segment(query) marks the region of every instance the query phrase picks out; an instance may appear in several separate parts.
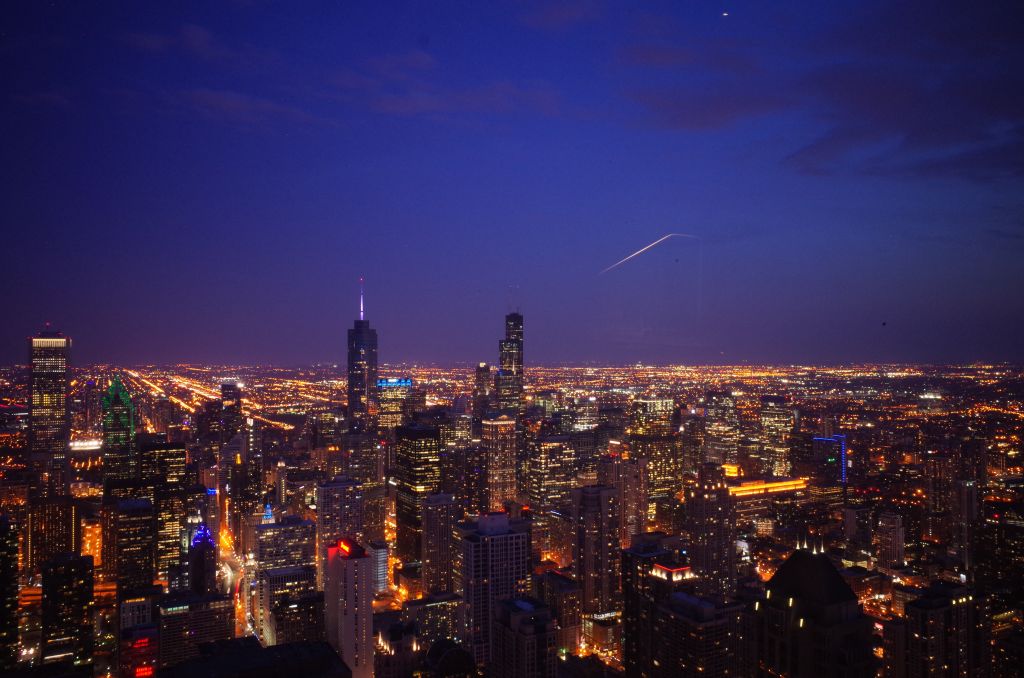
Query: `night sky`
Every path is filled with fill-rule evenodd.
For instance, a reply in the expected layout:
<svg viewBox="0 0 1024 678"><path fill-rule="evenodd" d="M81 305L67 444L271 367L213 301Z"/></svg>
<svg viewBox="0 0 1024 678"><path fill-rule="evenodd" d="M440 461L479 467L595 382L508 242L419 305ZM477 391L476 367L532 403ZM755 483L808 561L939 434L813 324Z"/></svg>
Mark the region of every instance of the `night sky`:
<svg viewBox="0 0 1024 678"><path fill-rule="evenodd" d="M1019 2L701 2L588 3L422 2L383 8L377 2L235 2L165 3L5 2L0 30L3 65L0 207L2 213L0 363L25 361L25 337L50 320L75 339L74 361L271 363L285 365L344 360L345 331L358 312L358 276L366 275L367 317L380 333L381 361L458 362L495 360L505 312L518 307L525 315L526 363L685 363L1024 360L1024 5ZM697 238L672 238L606 274L601 270L671 231Z"/></svg>

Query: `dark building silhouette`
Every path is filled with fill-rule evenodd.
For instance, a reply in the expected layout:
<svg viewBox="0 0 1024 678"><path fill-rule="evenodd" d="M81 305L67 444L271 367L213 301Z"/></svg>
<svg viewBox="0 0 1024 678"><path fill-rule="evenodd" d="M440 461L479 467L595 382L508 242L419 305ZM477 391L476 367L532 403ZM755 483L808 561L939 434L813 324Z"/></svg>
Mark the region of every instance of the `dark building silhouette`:
<svg viewBox="0 0 1024 678"><path fill-rule="evenodd" d="M491 662L488 667L488 675L497 678L555 678L558 659L556 638L557 624L549 608L539 601L531 598L515 598L498 603L496 608L491 631Z"/></svg>
<svg viewBox="0 0 1024 678"><path fill-rule="evenodd" d="M248 637L208 643L199 647L196 656L170 669L160 670L158 678L280 678L286 676L301 676L305 678L350 678L352 674L336 652L325 642L306 641L280 644L263 648L255 638Z"/></svg>
<svg viewBox="0 0 1024 678"><path fill-rule="evenodd" d="M217 557L217 547L212 534L206 524L201 524L192 538L189 546L188 561L189 590L199 597L216 593Z"/></svg>
<svg viewBox="0 0 1024 678"><path fill-rule="evenodd" d="M422 542L422 570L423 590L427 593L450 593L453 589L453 571L455 549L454 534L454 526L462 517L461 509L451 494L435 494L427 497L422 506L423 537Z"/></svg>
<svg viewBox="0 0 1024 678"><path fill-rule="evenodd" d="M102 571L106 580L116 582L118 594L149 588L155 579L155 565L156 525L152 501L144 499L107 500L102 508Z"/></svg>
<svg viewBox="0 0 1024 678"><path fill-rule="evenodd" d="M188 591L172 593L164 596L156 603L156 614L159 631L159 641L158 666L162 669L199 655L199 648L205 643L233 638L235 628L234 605L230 597L222 595L197 596Z"/></svg>
<svg viewBox="0 0 1024 678"><path fill-rule="evenodd" d="M18 531L8 515L0 515L0 670L9 670L14 668L18 658L18 597L19 593L18 576Z"/></svg>
<svg viewBox="0 0 1024 678"><path fill-rule="evenodd" d="M863 613L856 597L826 555L798 549L780 567L766 585L765 597L753 603L752 635L755 649L751 658L758 663L757 675L814 676L828 676L836 678L869 678L875 675L871 636L871 622Z"/></svg>
<svg viewBox="0 0 1024 678"><path fill-rule="evenodd" d="M77 665L91 664L93 660L94 586L93 558L72 553L59 554L42 565L41 637L40 652L42 664L55 662L70 661Z"/></svg>

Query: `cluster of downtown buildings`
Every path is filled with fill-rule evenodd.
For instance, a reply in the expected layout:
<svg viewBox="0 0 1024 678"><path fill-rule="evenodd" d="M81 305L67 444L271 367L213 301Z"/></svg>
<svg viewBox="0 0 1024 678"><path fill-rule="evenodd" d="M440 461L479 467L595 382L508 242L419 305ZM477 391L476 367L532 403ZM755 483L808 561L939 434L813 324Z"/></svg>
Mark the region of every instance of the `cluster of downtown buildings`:
<svg viewBox="0 0 1024 678"><path fill-rule="evenodd" d="M0 508L0 671L13 675L218 676L593 676L1014 676L1024 667L1024 484L1020 460L1024 393L1019 370L993 366L954 370L740 371L682 391L652 372L637 383L594 385L596 368L560 388L526 377L522 314L508 314L495 365L479 364L460 385L381 373L376 332L361 313L349 333L346 380L269 377L288 397L258 397L264 389L201 367L70 370L70 339L47 330L30 339L31 364L21 383L13 370L3 373Z"/></svg>

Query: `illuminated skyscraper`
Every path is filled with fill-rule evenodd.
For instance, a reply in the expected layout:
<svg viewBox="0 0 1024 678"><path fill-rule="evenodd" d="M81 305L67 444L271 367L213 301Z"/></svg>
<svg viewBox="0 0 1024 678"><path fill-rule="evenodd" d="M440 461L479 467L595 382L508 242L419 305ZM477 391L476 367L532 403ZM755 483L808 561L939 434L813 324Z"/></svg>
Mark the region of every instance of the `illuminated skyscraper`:
<svg viewBox="0 0 1024 678"><path fill-rule="evenodd" d="M528 503L534 513L533 532L533 548L542 554L552 551L551 536L554 521L553 512L566 510L570 502L570 494L575 478L575 458L568 435L541 435L529 442L528 470L526 475L527 485L525 492Z"/></svg>
<svg viewBox="0 0 1024 678"><path fill-rule="evenodd" d="M777 476L787 476L790 471L789 455L790 449L789 441L794 422L793 409L787 405L786 399L779 396L764 396L761 400L760 423L767 467L764 472Z"/></svg>
<svg viewBox="0 0 1024 678"><path fill-rule="evenodd" d="M401 562L407 563L420 561L422 549L422 505L428 496L438 491L440 482L440 436L438 427L415 424L398 428L396 432L395 478L396 488L396 518L397 528L396 555Z"/></svg>
<svg viewBox="0 0 1024 678"><path fill-rule="evenodd" d="M221 383L221 425L225 442L244 430L245 420L242 408L243 401L242 384L234 380Z"/></svg>
<svg viewBox="0 0 1024 678"><path fill-rule="evenodd" d="M30 383L29 443L30 461L38 475L39 488L54 494L66 494L68 463L67 451L70 440L70 420L68 408L68 369L71 340L60 333L48 329L29 339L31 368Z"/></svg>
<svg viewBox="0 0 1024 678"><path fill-rule="evenodd" d="M574 569L582 590L582 610L585 615L600 615L621 610L621 590L620 583L621 561L620 530L620 509L616 487L604 485L590 485L571 490L571 516L574 535L573 550Z"/></svg>
<svg viewBox="0 0 1024 678"><path fill-rule="evenodd" d="M80 510L76 501L70 495L45 499L31 503L28 510L24 549L27 571L34 574L45 561L62 552L80 552L81 542Z"/></svg>
<svg viewBox="0 0 1024 678"><path fill-rule="evenodd" d="M991 632L986 615L986 605L974 590L951 582L935 581L917 598L906 603L904 619L889 624L885 629L887 647L899 647L905 650L885 657L886 676L958 676L969 677L990 675L990 644ZM1019 664L1014 670L1022 669Z"/></svg>
<svg viewBox="0 0 1024 678"><path fill-rule="evenodd" d="M318 483L316 493L317 522L316 527L317 553L317 588L322 589L328 547L344 537L360 542L364 539L364 498L362 485L355 480L345 477L337 477L330 481Z"/></svg>
<svg viewBox="0 0 1024 678"><path fill-rule="evenodd" d="M254 555L257 570L301 565L315 567L315 527L312 522L293 515L282 517L278 522L262 524L255 527L255 551Z"/></svg>
<svg viewBox="0 0 1024 678"><path fill-rule="evenodd" d="M93 662L93 618L95 607L93 595L94 574L92 557L63 552L47 562L42 566L42 584L41 623L42 636L40 652L42 664L71 660L76 666L89 665Z"/></svg>
<svg viewBox="0 0 1024 678"><path fill-rule="evenodd" d="M495 388L498 408L503 411L516 413L522 409L524 386L523 340L523 316L518 313L509 313L505 319L505 338L499 342L499 369L496 376Z"/></svg>
<svg viewBox="0 0 1024 678"><path fill-rule="evenodd" d="M119 376L115 376L102 400L103 418L103 472L105 481L129 480L137 476L138 471L135 451L136 443L135 418L135 408L127 391L124 387Z"/></svg>
<svg viewBox="0 0 1024 678"><path fill-rule="evenodd" d="M454 537L454 528L461 516L461 509L451 494L435 494L428 497L423 504L422 577L422 586L425 593L450 593L453 589Z"/></svg>
<svg viewBox="0 0 1024 678"><path fill-rule="evenodd" d="M505 501L515 501L517 492L516 487L516 451L517 441L515 420L505 414L496 419L490 419L482 421L482 444L486 452L486 486L488 494L488 504L490 511L502 511Z"/></svg>
<svg viewBox="0 0 1024 678"><path fill-rule="evenodd" d="M735 401L731 392L707 392L705 400L705 449L704 458L706 462L718 464L729 463L736 463L738 455L739 435L739 423L735 405Z"/></svg>
<svg viewBox="0 0 1024 678"><path fill-rule="evenodd" d="M406 401L412 388L412 380L408 378L377 379L377 392L379 404L378 426L384 432L406 423Z"/></svg>
<svg viewBox="0 0 1024 678"><path fill-rule="evenodd" d="M625 457L608 455L599 459L597 479L599 484L612 486L616 488L621 515L620 526L620 545L625 548L629 546L634 535L645 533L647 526L648 490L648 459L641 457Z"/></svg>
<svg viewBox="0 0 1024 678"><path fill-rule="evenodd" d="M372 562L362 547L349 539L342 539L328 549L325 583L325 626L328 643L336 650L350 670L353 678L372 678L374 673L373 610L373 582L374 576Z"/></svg>
<svg viewBox="0 0 1024 678"><path fill-rule="evenodd" d="M664 398L638 398L632 403L629 437L631 457L647 459L649 499L648 515L653 519L655 506L659 503L672 502L682 487L679 435L672 426L672 418L675 407L673 399Z"/></svg>
<svg viewBox="0 0 1024 678"><path fill-rule="evenodd" d="M905 535L902 517L898 514L889 512L880 513L878 527L876 531L877 551L877 563L879 567L887 569L898 569L906 565L905 558Z"/></svg>
<svg viewBox="0 0 1024 678"><path fill-rule="evenodd" d="M466 630L463 640L478 665L482 666L490 662L492 622L499 601L527 594L529 584L529 540L527 532L513 530L507 513L494 513L480 516L477 521L460 526L460 552L456 567L457 590L463 597L466 607Z"/></svg>
<svg viewBox="0 0 1024 678"><path fill-rule="evenodd" d="M734 595L736 580L736 533L735 510L722 467L711 463L706 463L700 468L697 485L687 489L685 497L685 509L690 546L688 550L691 565L698 576L698 592L708 597L726 597Z"/></svg>
<svg viewBox="0 0 1024 678"><path fill-rule="evenodd" d="M369 322L365 320L362 282L360 278L360 308L359 319L355 321L353 328L348 331L348 349L347 360L348 378L347 382L348 398L348 413L351 420L358 426L367 427L372 426L372 418L376 416L377 406L378 356L378 342L376 330L371 328Z"/></svg>

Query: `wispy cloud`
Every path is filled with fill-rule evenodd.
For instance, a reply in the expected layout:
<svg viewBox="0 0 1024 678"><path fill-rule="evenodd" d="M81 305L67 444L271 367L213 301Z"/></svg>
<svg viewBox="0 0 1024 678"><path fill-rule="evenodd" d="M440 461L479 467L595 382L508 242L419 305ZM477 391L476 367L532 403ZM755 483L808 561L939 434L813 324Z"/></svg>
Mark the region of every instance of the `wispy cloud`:
<svg viewBox="0 0 1024 678"><path fill-rule="evenodd" d="M208 28L194 24L184 24L177 32L165 34L157 33L133 32L125 35L125 42L139 50L152 53L176 53L204 61L239 67L262 65L276 61L277 57L272 51L248 46L230 46L215 36Z"/></svg>
<svg viewBox="0 0 1024 678"><path fill-rule="evenodd" d="M520 21L525 25L534 29L552 31L563 30L578 24L593 20L601 16L603 9L603 4L594 0L553 0L555 1L542 2L521 14Z"/></svg>
<svg viewBox="0 0 1024 678"><path fill-rule="evenodd" d="M221 90L200 88L182 91L177 94L180 101L197 111L210 117L243 124L253 124L278 119L302 123L324 122L325 121L297 107L269 99L231 90Z"/></svg>
<svg viewBox="0 0 1024 678"><path fill-rule="evenodd" d="M1024 175L1024 7L1018 3L988 3L964 12L923 0L912 0L907 3L867 2L832 31L820 31L803 43L774 43L747 49L741 44L720 46L666 41L664 36L628 47L621 55L623 65L658 75L653 86L630 91L655 123L684 130L718 129L748 118L758 118L784 110L809 118L820 133L783 160L799 172L818 174L840 171L983 179ZM753 58L773 49L790 57L776 62Z"/></svg>
<svg viewBox="0 0 1024 678"><path fill-rule="evenodd" d="M543 82L515 82L508 80L496 80L470 85L456 85L443 83L443 71L434 57L421 49L405 53L384 55L366 60L360 67L340 70L331 78L337 94L344 101L378 112L396 115L413 116L422 114L489 113L499 114L532 113L555 115L560 110L561 96L550 84Z"/></svg>

